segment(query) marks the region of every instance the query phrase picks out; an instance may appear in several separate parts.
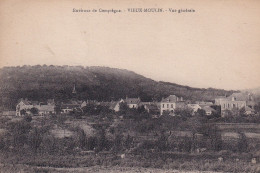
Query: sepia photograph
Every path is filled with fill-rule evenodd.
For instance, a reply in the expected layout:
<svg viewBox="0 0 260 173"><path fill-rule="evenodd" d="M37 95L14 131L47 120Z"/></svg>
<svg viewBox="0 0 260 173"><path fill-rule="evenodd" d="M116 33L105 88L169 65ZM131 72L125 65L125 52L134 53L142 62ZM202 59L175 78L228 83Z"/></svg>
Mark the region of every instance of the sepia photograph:
<svg viewBox="0 0 260 173"><path fill-rule="evenodd" d="M260 0L167 0L163 1L145 0L0 0L0 173L143 173L212 173L237 172L260 173Z"/></svg>

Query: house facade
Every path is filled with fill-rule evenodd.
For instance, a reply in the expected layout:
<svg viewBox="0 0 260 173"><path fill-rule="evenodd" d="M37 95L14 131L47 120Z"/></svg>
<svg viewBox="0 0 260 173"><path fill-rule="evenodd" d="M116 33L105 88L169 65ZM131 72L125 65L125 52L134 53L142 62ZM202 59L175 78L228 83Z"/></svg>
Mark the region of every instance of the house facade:
<svg viewBox="0 0 260 173"><path fill-rule="evenodd" d="M112 101L110 104L110 108L109 106L110 109L116 111L114 112L118 112L120 109L120 101L114 102L116 101Z"/></svg>
<svg viewBox="0 0 260 173"><path fill-rule="evenodd" d="M32 108L35 108L37 110L37 114L40 115L45 115L55 113L55 104L53 99L47 100L47 102L30 101L26 99L21 99L17 105L16 108L16 116L22 116L24 114L34 114L31 111Z"/></svg>
<svg viewBox="0 0 260 173"><path fill-rule="evenodd" d="M55 105L49 104L44 105L46 104L38 104L40 105L36 105L35 108L38 109L38 115L42 115L41 116L54 113L55 112L54 108L55 110Z"/></svg>
<svg viewBox="0 0 260 173"><path fill-rule="evenodd" d="M75 109L79 107L79 105L67 104L62 104L61 107L61 112L62 114L66 114L71 112Z"/></svg>
<svg viewBox="0 0 260 173"><path fill-rule="evenodd" d="M177 107L181 107L185 105L185 102L184 102L182 97L178 97L174 95L171 95L166 98L162 98L161 102L160 111L160 115L164 114L162 113L168 111L169 111L171 115L174 115L174 111Z"/></svg>
<svg viewBox="0 0 260 173"><path fill-rule="evenodd" d="M252 109L255 103L252 94L248 93L234 93L228 97L220 97L215 99L215 104L220 106L221 108L221 114L223 115L224 112L228 110L232 111L231 110L236 108L239 109L248 107Z"/></svg>
<svg viewBox="0 0 260 173"><path fill-rule="evenodd" d="M160 104L158 107L158 102L141 102L141 106L144 106L144 108L148 113L155 114L159 115L160 111Z"/></svg>
<svg viewBox="0 0 260 173"><path fill-rule="evenodd" d="M25 100L21 99L19 103L17 104L16 109L16 116L22 116L22 112L20 111L24 110L26 112L30 110L30 109L34 107L31 102L26 99Z"/></svg>
<svg viewBox="0 0 260 173"><path fill-rule="evenodd" d="M137 109L140 105L141 101L139 97L137 98L130 98L126 97L126 99L124 101L127 105L129 108L133 108Z"/></svg>
<svg viewBox="0 0 260 173"><path fill-rule="evenodd" d="M81 101L73 100L67 103L62 103L61 106L61 112L62 114L66 114L71 112L75 110L80 110L80 111L83 109L80 109L86 105L88 104L84 101Z"/></svg>

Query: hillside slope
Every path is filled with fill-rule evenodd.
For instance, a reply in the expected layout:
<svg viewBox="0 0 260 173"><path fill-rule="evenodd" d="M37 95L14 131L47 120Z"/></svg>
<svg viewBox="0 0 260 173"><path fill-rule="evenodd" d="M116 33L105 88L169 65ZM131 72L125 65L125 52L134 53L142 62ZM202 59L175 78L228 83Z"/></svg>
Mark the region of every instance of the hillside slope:
<svg viewBox="0 0 260 173"><path fill-rule="evenodd" d="M104 101L117 100L121 98L130 97L139 97L144 101L161 100L161 98L173 94L181 96L185 99L196 100L212 100L217 96L232 94L235 91L230 91L215 89L202 89L189 87L166 82L158 82L135 73L131 71L105 67L93 67L71 66L42 66L38 65L36 66L8 67L0 68L0 106L5 109L15 108L14 106L20 98L26 98L39 101L53 98L57 101L65 101L73 98L83 100L91 99L92 100ZM77 94L73 96L72 90L75 83Z"/></svg>

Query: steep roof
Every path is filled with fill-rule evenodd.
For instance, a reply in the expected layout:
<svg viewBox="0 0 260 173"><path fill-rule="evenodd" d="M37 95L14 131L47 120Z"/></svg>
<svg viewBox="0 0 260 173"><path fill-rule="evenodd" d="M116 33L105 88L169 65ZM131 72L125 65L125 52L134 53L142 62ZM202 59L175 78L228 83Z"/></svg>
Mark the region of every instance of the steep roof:
<svg viewBox="0 0 260 173"><path fill-rule="evenodd" d="M99 102L98 105L103 106L110 106L111 102Z"/></svg>
<svg viewBox="0 0 260 173"><path fill-rule="evenodd" d="M21 102L22 102L26 105L31 105L31 102L27 100L23 100L22 98Z"/></svg>
<svg viewBox="0 0 260 173"><path fill-rule="evenodd" d="M228 97L227 98L227 99L232 100L233 96L234 97L236 101L250 101L250 96L252 100L252 95L249 93L243 93L239 92L241 93L234 93Z"/></svg>
<svg viewBox="0 0 260 173"><path fill-rule="evenodd" d="M222 99L226 98L226 96L216 96L215 99Z"/></svg>
<svg viewBox="0 0 260 173"><path fill-rule="evenodd" d="M83 103L83 101L77 100L71 100L70 103L75 105L78 104L79 105Z"/></svg>
<svg viewBox="0 0 260 173"><path fill-rule="evenodd" d="M54 99L48 99L47 102L47 104L50 104L55 105L55 103Z"/></svg>
<svg viewBox="0 0 260 173"><path fill-rule="evenodd" d="M245 107L245 111L255 111L253 109L247 106Z"/></svg>
<svg viewBox="0 0 260 173"><path fill-rule="evenodd" d="M113 102L113 100L110 104L110 109L114 109L119 102Z"/></svg>
<svg viewBox="0 0 260 173"><path fill-rule="evenodd" d="M141 102L140 98L126 98L124 101L128 104L139 104Z"/></svg>
<svg viewBox="0 0 260 173"><path fill-rule="evenodd" d="M152 102L140 102L141 105L148 105L152 104Z"/></svg>
<svg viewBox="0 0 260 173"><path fill-rule="evenodd" d="M209 106L201 106L203 107L201 108L207 112L211 111L215 111L215 109L214 109Z"/></svg>
<svg viewBox="0 0 260 173"><path fill-rule="evenodd" d="M162 101L160 102L177 102L178 98L178 97L174 95L171 95L166 98L162 98Z"/></svg>
<svg viewBox="0 0 260 173"><path fill-rule="evenodd" d="M44 102L34 101L30 101L26 99L20 99L19 103L22 102L26 105L33 105L34 106L42 104L40 105L46 105L50 104L51 105L55 105L54 99L48 99L48 100Z"/></svg>
<svg viewBox="0 0 260 173"><path fill-rule="evenodd" d="M157 110L158 109L157 105L153 104L149 104L145 105L147 109L152 110Z"/></svg>
<svg viewBox="0 0 260 173"><path fill-rule="evenodd" d="M189 104L186 106L194 108L195 107L202 107L198 104Z"/></svg>
<svg viewBox="0 0 260 173"><path fill-rule="evenodd" d="M36 105L38 106L34 106L40 111L54 111L54 105L40 105L42 106Z"/></svg>
<svg viewBox="0 0 260 173"><path fill-rule="evenodd" d="M61 109L73 109L79 107L79 105L77 104L62 104L61 107Z"/></svg>
<svg viewBox="0 0 260 173"><path fill-rule="evenodd" d="M211 102L201 101L197 101L194 103L201 105L213 105L213 103Z"/></svg>

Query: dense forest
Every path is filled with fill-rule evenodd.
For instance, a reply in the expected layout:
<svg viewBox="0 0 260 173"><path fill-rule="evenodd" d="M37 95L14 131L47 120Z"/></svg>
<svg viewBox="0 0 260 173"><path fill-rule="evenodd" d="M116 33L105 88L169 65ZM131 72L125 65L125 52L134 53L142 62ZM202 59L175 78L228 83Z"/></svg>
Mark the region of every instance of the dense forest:
<svg viewBox="0 0 260 173"><path fill-rule="evenodd" d="M188 86L184 86L172 83L159 81L158 82L135 73L131 71L106 67L94 67L72 66L57 66L38 65L34 66L5 67L0 69L0 105L2 109L14 109L16 104L20 98L26 98L33 100L45 101L47 99L55 99L55 101L66 101L70 99L88 100L106 101L117 100L121 98L130 97L140 97L142 101L151 101L153 100L160 101L162 97L165 97L171 94L182 97L187 100L188 99L192 101L197 100L214 100L215 96L231 95L234 91L229 91L210 88L206 89L202 88L193 88ZM72 90L75 84L76 87L77 94L72 94Z"/></svg>

